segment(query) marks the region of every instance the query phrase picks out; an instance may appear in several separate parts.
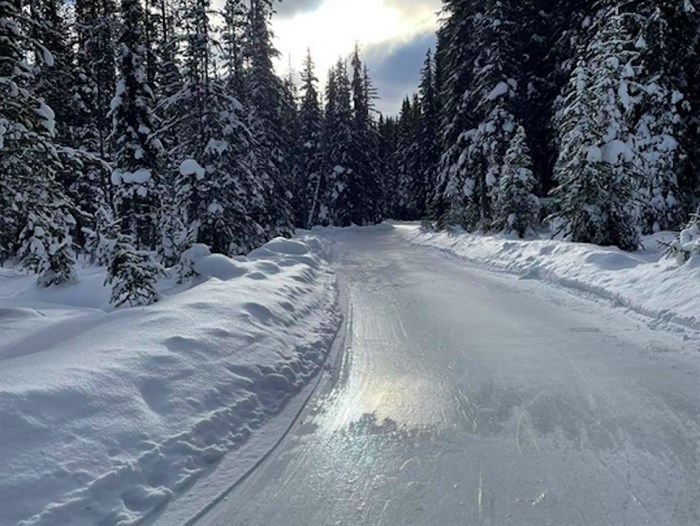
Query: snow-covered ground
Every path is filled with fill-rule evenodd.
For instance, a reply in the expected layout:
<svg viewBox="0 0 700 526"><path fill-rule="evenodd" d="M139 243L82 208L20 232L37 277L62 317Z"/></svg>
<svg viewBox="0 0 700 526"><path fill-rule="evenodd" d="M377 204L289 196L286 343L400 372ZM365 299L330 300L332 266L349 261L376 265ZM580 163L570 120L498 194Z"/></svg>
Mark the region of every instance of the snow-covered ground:
<svg viewBox="0 0 700 526"><path fill-rule="evenodd" d="M644 250L634 253L625 252L616 248L546 239L522 240L495 235L469 234L459 230L452 232L436 232L422 228L415 224L396 223L395 227L412 243L441 249L464 259L493 269L518 274L523 278L551 282L604 298L652 319L652 325L680 333L700 331L700 257L694 256L681 267L673 258L664 258L656 240L670 241L673 233L661 233L644 238Z"/></svg>
<svg viewBox="0 0 700 526"><path fill-rule="evenodd" d="M328 266L325 246L316 238L307 235L297 240L274 240L243 258L229 259L219 255L201 256L195 266L202 276L181 286L168 278L158 283L163 299L154 306L113 310L108 306L109 290L104 284L104 268L81 268L78 283L49 289L37 288L34 278L6 268L0 270L0 443L0 525L134 525L195 484L202 475L211 472L225 453L247 445L260 427L281 410L323 365L340 323L335 276Z"/></svg>

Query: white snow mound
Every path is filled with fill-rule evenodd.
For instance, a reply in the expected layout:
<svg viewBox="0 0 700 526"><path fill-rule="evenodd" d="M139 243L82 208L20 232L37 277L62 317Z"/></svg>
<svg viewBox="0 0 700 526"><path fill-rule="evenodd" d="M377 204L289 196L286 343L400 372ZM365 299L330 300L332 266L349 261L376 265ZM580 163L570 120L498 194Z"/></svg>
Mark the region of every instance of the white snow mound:
<svg viewBox="0 0 700 526"><path fill-rule="evenodd" d="M481 265L518 274L523 278L551 282L611 300L616 304L630 309L652 319L652 325L683 333L700 331L700 270L692 259L680 267L673 259L663 258L656 239L672 239L673 233L659 233L644 240L645 250L634 253L625 252L617 248L547 239L535 240L510 239L503 236L471 234L458 230L451 232L436 232L423 229L416 225L397 224L396 228L402 230L409 241L415 244L434 247Z"/></svg>
<svg viewBox="0 0 700 526"><path fill-rule="evenodd" d="M0 268L0 420L2 431L0 454L0 526L21 525L122 526L141 523L215 467L218 460L247 441L319 371L324 362L340 322L335 277L325 260L312 248L320 243L308 236L300 240L274 240L261 249L266 257L228 259L199 245L190 251L198 276L188 285L176 285L170 277L158 284L165 299L149 307L113 310L105 305L110 291L103 285L105 269L80 268L78 283L48 290L35 286L33 277Z"/></svg>

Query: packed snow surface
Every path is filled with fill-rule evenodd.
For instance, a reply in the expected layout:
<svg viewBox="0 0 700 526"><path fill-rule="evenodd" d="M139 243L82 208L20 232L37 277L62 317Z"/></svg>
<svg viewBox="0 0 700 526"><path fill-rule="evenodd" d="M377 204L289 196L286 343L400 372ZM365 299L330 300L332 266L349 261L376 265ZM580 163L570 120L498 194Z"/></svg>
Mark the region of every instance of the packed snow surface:
<svg viewBox="0 0 700 526"><path fill-rule="evenodd" d="M407 243L403 226L383 226L319 230L335 241L333 262L348 299L348 319L343 359L334 384L319 389L281 445L231 493L191 526L260 526L372 525L393 526L621 526L700 525L700 450L700 354L696 340L685 340L664 330L655 330L631 312L542 281L490 270L433 248ZM154 526L174 526L177 522L158 521Z"/></svg>
<svg viewBox="0 0 700 526"><path fill-rule="evenodd" d="M645 249L635 253L626 252L616 248L548 239L519 240L496 235L472 234L457 230L452 232L439 232L423 229L416 225L396 225L412 243L442 249L472 262L518 274L523 278L551 282L604 298L651 318L654 325L662 325L666 328L683 332L689 329L694 333L700 330L700 258L696 255L680 267L674 259L664 258L656 240L661 239L670 240L674 236L670 233L659 233L644 240Z"/></svg>
<svg viewBox="0 0 700 526"><path fill-rule="evenodd" d="M203 475L211 471L222 456L242 445L318 372L325 359L339 325L335 279L325 259L325 247L316 239L309 236L298 240L275 239L244 258L230 259L197 245L192 251L191 262L200 276L183 285L164 278L158 286L165 299L150 307L113 310L109 307L104 268L81 268L77 284L46 289L35 286L35 276L24 276L11 269L0 269L0 414L2 433L0 452L0 525L135 525L179 495Z"/></svg>

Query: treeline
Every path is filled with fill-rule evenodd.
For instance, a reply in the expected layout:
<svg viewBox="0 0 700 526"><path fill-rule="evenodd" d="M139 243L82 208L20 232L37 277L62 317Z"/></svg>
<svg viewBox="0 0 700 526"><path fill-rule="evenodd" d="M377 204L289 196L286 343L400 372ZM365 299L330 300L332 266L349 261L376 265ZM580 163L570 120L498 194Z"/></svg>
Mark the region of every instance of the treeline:
<svg viewBox="0 0 700 526"><path fill-rule="evenodd" d="M195 243L206 243L213 251L231 255L244 253L275 235L290 235L296 226L365 224L380 221L383 215L379 167L379 135L372 109L374 94L370 79L356 48L349 66L342 60L330 71L324 98L319 92L311 55L306 58L299 94L292 78L280 79L273 70L274 50L270 26L274 0L226 0L218 11L209 0L5 0L0 3L0 201L3 216L0 231L0 261L16 261L38 275L38 283L47 286L75 279L74 264L78 256L108 267L114 305L150 303L157 298L153 284L164 268L180 263L182 254Z"/></svg>
<svg viewBox="0 0 700 526"><path fill-rule="evenodd" d="M590 242L636 250L641 235L661 230L677 230L697 205L700 192L700 20L695 5L687 0L606 0L596 1L444 0L435 61L428 56L423 71L419 94L405 101L399 118L382 123L389 146L385 162L401 191L395 194L389 209L394 217L425 217L441 228L456 224L470 231L503 231L526 235L546 216L554 232L574 241Z"/></svg>

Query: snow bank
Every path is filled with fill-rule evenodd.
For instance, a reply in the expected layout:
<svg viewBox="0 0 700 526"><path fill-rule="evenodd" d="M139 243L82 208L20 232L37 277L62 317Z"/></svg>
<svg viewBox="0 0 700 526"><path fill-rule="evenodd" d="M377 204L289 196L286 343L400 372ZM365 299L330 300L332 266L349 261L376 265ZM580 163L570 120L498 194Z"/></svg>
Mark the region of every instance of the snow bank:
<svg viewBox="0 0 700 526"><path fill-rule="evenodd" d="M336 309L336 281L321 253L319 241L309 236L295 241L276 239L244 258L231 259L206 253L198 254L193 264L200 275L186 287L165 279L158 286L165 299L150 307L113 310L108 307L109 290L103 286L104 269L81 269L78 283L51 289L40 289L27 278L7 269L0 269L0 414L2 433L0 452L0 525L129 525L139 523L208 472L224 454L240 446L315 375L325 361L341 319Z"/></svg>
<svg viewBox="0 0 700 526"><path fill-rule="evenodd" d="M615 248L553 240L522 240L460 232L453 233L428 231L415 225L396 225L411 243L439 248L475 263L518 274L524 279L535 279L555 283L608 299L653 319L655 325L682 332L700 331L700 259L696 256L680 268L674 260L662 258L656 242L657 237L671 237L670 233L657 234L646 239L646 250L630 254Z"/></svg>

